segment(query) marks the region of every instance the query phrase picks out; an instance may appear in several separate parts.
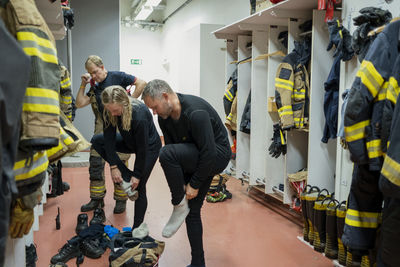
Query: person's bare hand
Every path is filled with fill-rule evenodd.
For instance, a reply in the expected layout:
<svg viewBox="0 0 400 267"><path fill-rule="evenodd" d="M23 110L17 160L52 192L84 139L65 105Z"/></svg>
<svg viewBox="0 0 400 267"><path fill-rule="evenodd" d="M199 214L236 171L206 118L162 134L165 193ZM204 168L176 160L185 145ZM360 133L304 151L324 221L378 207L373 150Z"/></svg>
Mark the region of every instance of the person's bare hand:
<svg viewBox="0 0 400 267"><path fill-rule="evenodd" d="M198 194L199 189L194 189L194 188L189 185L191 184L187 184L186 189L186 198L189 200L195 198Z"/></svg>
<svg viewBox="0 0 400 267"><path fill-rule="evenodd" d="M86 74L82 74L81 79L82 85L85 85L89 83L91 78L89 73L84 73Z"/></svg>
<svg viewBox="0 0 400 267"><path fill-rule="evenodd" d="M115 168L111 169L111 177L113 182L116 183L122 183L123 180L121 174L120 170L118 168Z"/></svg>
<svg viewBox="0 0 400 267"><path fill-rule="evenodd" d="M132 190L138 189L137 188L139 184L140 180L141 179L136 179L138 178L132 176L131 181L131 186Z"/></svg>

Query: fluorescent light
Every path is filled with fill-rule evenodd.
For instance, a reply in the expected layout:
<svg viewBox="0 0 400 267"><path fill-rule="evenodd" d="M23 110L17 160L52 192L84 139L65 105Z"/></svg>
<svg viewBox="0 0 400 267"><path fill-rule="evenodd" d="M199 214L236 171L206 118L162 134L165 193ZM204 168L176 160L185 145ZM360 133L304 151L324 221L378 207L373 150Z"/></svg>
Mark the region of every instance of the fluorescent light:
<svg viewBox="0 0 400 267"><path fill-rule="evenodd" d="M146 4L144 5L154 6L158 6L162 0L147 0Z"/></svg>
<svg viewBox="0 0 400 267"><path fill-rule="evenodd" d="M143 20L147 19L148 16L152 13L153 9L151 6L145 6L147 5L143 6L142 7L140 11L136 17L135 16L135 20Z"/></svg>

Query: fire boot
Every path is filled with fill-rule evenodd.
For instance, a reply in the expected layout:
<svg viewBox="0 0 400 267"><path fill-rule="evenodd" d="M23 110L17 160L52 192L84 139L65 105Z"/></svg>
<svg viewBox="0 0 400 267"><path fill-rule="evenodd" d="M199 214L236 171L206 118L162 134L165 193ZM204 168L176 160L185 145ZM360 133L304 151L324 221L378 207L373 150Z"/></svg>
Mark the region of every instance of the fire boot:
<svg viewBox="0 0 400 267"><path fill-rule="evenodd" d="M328 201L326 200L330 200L330 196L329 192L325 189L319 193L319 194L314 204L314 219L313 223L314 227L314 240L313 244L314 246L314 250L320 252L320 253L324 252L325 248L326 236L326 209ZM328 192L325 194L323 193Z"/></svg>
<svg viewBox="0 0 400 267"><path fill-rule="evenodd" d="M95 259L100 258L103 254L106 251L100 247L100 244L98 240L94 240L86 239L82 241L81 246L81 250L84 255L90 258Z"/></svg>
<svg viewBox="0 0 400 267"><path fill-rule="evenodd" d="M370 264L369 253L367 250L356 250L348 248L346 258L346 267L371 267L372 265Z"/></svg>
<svg viewBox="0 0 400 267"><path fill-rule="evenodd" d="M88 215L85 213L81 214L79 214L77 218L77 225L75 230L76 234L77 234L88 227Z"/></svg>
<svg viewBox="0 0 400 267"><path fill-rule="evenodd" d="M309 227L308 232L308 236L309 242L312 246L313 245L314 239L314 235L313 218L314 212L313 207L316 199L320 191L318 187L314 186L313 186L306 195L305 197L307 210L308 226Z"/></svg>
<svg viewBox="0 0 400 267"><path fill-rule="evenodd" d="M105 214L103 209L101 208L97 208L94 210L93 217L90 222L90 225L97 224L101 224L105 222L106 220Z"/></svg>
<svg viewBox="0 0 400 267"><path fill-rule="evenodd" d="M85 212L93 210L99 207L103 208L104 206L104 200L102 199L91 199L90 202L81 206L81 212Z"/></svg>
<svg viewBox="0 0 400 267"><path fill-rule="evenodd" d="M49 267L68 267L66 263L60 262L58 262L54 264L50 264Z"/></svg>
<svg viewBox="0 0 400 267"><path fill-rule="evenodd" d="M345 222L346 212L346 201L342 201L338 206L336 211L337 223L337 228L338 248L338 260L340 264L345 266L346 264L346 248L343 244L341 239L343 234Z"/></svg>
<svg viewBox="0 0 400 267"><path fill-rule="evenodd" d="M79 256L80 252L80 245L79 247L80 241L79 243L80 239L79 237L73 237L72 239L68 240L66 244L60 249L58 254L54 255L50 260L52 264L55 264L59 262L64 262L64 263L75 257Z"/></svg>
<svg viewBox="0 0 400 267"><path fill-rule="evenodd" d="M337 200L333 199L327 204L326 215L326 239L325 252L325 256L331 259L337 259L338 255L337 229L337 223L336 210L337 204L339 204Z"/></svg>
<svg viewBox="0 0 400 267"><path fill-rule="evenodd" d="M124 200L116 200L116 204L113 211L114 214L119 214L125 212L126 208L126 202L128 201Z"/></svg>
<svg viewBox="0 0 400 267"><path fill-rule="evenodd" d="M36 267L36 262L38 258L37 257L36 248L34 244L33 243L29 246L26 246L26 251L25 249L26 257L26 267Z"/></svg>
<svg viewBox="0 0 400 267"><path fill-rule="evenodd" d="M301 205L303 220L304 225L303 226L303 239L308 242L309 242L309 238L308 235L309 229L307 212L306 201L305 197L308 192L307 191L308 188L312 188L311 187L310 185L307 185L303 192L302 192L300 197L301 199Z"/></svg>

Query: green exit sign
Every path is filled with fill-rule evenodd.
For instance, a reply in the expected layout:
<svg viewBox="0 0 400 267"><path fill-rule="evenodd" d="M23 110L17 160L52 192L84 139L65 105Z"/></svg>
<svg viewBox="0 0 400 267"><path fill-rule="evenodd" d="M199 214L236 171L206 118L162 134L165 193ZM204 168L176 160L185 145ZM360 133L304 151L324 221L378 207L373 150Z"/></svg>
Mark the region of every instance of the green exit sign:
<svg viewBox="0 0 400 267"><path fill-rule="evenodd" d="M142 65L142 59L131 59L130 61L131 65Z"/></svg>

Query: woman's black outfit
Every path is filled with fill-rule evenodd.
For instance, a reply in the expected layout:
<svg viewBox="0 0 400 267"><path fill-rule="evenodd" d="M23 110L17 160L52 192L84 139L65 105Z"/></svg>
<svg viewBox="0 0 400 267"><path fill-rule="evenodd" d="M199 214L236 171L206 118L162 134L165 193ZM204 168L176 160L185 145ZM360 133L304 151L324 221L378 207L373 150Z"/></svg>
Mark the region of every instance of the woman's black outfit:
<svg viewBox="0 0 400 267"><path fill-rule="evenodd" d="M140 197L135 201L134 220L133 228L137 227L143 222L145 213L147 208L146 183L157 160L161 146L161 142L153 121L153 118L148 108L143 104L132 103L132 109L131 128L127 131L122 128L122 121L120 116L117 117L117 127L110 124L104 127L104 134L99 134L94 136L91 141L93 148L111 165L117 165L121 173L123 179L128 182L130 181L132 176L140 180L139 184L137 188ZM129 170L127 166L120 160L116 152L128 153L132 153L136 154L135 162L133 171ZM118 126L119 133L115 130Z"/></svg>

